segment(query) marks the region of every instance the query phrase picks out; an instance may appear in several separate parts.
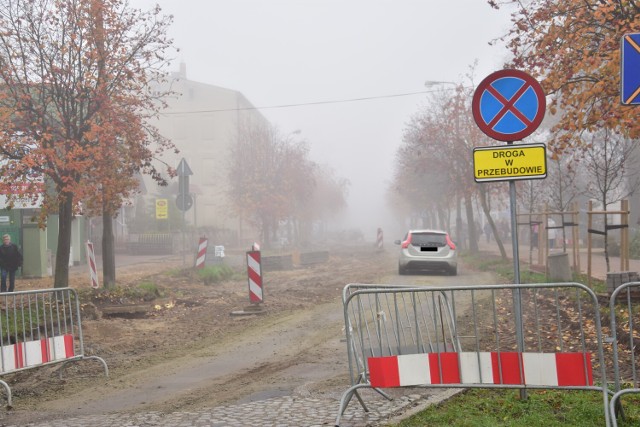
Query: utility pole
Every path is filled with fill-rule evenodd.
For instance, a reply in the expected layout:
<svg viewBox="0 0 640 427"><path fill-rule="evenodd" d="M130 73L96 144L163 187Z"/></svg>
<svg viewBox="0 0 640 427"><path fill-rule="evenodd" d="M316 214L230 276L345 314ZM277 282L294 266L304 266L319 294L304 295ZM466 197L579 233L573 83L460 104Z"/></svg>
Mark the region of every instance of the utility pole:
<svg viewBox="0 0 640 427"><path fill-rule="evenodd" d="M192 207L193 203L193 199L189 192L189 176L194 174L183 157L177 168L177 172L179 180L178 183L179 187L176 202L178 209L182 211L182 243L183 265L184 267L186 264L185 254L186 244L185 234L186 222L186 211Z"/></svg>

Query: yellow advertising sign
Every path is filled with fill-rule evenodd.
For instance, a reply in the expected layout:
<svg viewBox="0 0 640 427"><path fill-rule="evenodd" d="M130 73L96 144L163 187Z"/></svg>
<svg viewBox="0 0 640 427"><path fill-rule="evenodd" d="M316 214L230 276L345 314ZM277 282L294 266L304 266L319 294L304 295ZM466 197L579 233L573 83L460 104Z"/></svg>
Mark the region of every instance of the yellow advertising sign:
<svg viewBox="0 0 640 427"><path fill-rule="evenodd" d="M168 219L168 200L166 199L156 199L156 219Z"/></svg>
<svg viewBox="0 0 640 427"><path fill-rule="evenodd" d="M511 145L500 147L480 147L474 148L473 154L474 172L474 178L476 182L511 180L536 179L541 179L545 178L547 174L546 161L546 146L543 144L521 144L519 145Z"/></svg>

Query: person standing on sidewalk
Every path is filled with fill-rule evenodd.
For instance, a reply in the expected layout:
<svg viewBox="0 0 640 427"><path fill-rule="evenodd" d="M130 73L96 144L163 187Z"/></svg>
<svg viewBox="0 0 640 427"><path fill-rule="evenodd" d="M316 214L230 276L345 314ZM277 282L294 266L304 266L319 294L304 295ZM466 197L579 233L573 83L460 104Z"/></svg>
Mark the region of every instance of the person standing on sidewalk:
<svg viewBox="0 0 640 427"><path fill-rule="evenodd" d="M489 222L486 222L483 229L486 238L486 242L489 243L490 243L492 230L490 225Z"/></svg>
<svg viewBox="0 0 640 427"><path fill-rule="evenodd" d="M8 292L13 292L15 285L15 275L18 268L22 266L23 261L23 257L17 246L11 242L11 236L5 233L2 238L3 242L0 246L0 269L1 273L0 288L1 293L7 292L7 276L9 276L9 285Z"/></svg>

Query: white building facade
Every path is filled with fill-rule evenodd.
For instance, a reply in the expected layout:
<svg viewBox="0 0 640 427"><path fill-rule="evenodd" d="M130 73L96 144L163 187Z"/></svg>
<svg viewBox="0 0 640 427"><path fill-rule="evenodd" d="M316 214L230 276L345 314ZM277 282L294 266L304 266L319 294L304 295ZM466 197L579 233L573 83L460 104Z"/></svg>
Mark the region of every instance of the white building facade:
<svg viewBox="0 0 640 427"><path fill-rule="evenodd" d="M185 64L181 64L179 73L173 73L169 88L178 95L166 100L169 106L161 112L158 121L153 123L162 135L170 140L180 152L163 154L162 159L175 168L184 157L193 174L190 178L190 192L194 201L193 207L184 214L188 225L197 229L236 233L238 240L253 238L254 231L240 220L231 208L228 180L231 152L231 148L237 143L240 126L247 121L268 122L240 92L212 85L192 81L187 79ZM162 191L147 177L145 185L149 199L155 197ZM169 188L170 193L174 187L168 203L175 203L178 178L174 178Z"/></svg>

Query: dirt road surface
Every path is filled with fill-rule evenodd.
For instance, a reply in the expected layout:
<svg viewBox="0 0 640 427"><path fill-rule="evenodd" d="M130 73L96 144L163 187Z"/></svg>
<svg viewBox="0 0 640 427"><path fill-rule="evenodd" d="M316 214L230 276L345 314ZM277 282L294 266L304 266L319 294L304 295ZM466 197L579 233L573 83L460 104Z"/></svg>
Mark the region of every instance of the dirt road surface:
<svg viewBox="0 0 640 427"><path fill-rule="evenodd" d="M133 301L127 292L106 298L103 294L94 294L93 303L83 304L83 328L86 354L103 357L109 365L110 375L107 380L99 363L87 361L66 367L62 381L57 375L59 366L45 367L3 377L12 387L14 409L0 412L0 423L17 425L82 415L150 411L187 411L260 400L281 396L335 396L336 406L341 394L349 385L341 295L344 285L351 283L383 283L429 285L470 283L487 284L495 281L491 274L466 271L463 265L457 278L433 274L397 276L396 252L394 247L378 253L372 245L357 247L332 247L328 262L305 268L265 273L265 292L264 315L232 316L232 312L241 310L249 304L246 275L241 266L232 280L206 285L184 270L182 257L146 260L118 268L120 288L134 288L142 283L153 284L162 291L155 301ZM114 316L105 314L108 308L132 303L149 305L147 312ZM20 290L50 287L46 280L25 280L16 284ZM88 288L88 279L80 272L72 278L72 286L79 289Z"/></svg>

